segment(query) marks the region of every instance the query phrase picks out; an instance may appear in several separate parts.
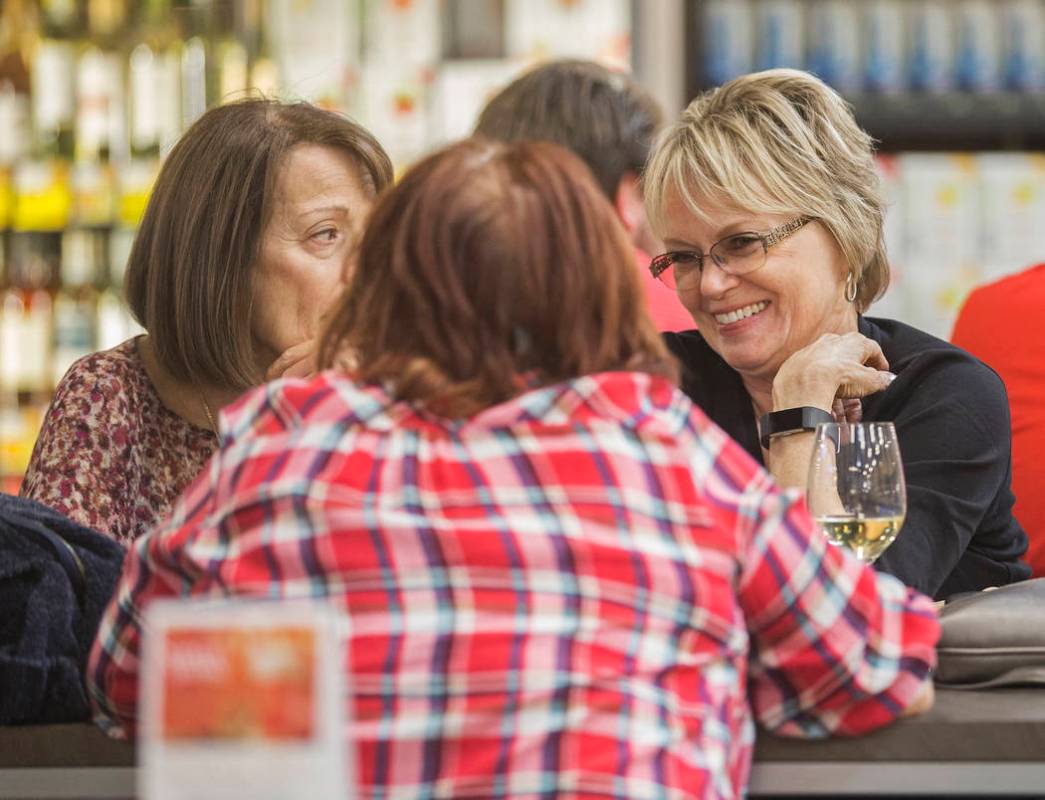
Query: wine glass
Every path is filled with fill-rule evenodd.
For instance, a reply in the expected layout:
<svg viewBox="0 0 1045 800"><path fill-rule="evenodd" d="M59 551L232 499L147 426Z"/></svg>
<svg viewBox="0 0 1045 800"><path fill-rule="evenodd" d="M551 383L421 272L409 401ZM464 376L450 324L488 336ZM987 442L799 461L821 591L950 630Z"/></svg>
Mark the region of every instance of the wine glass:
<svg viewBox="0 0 1045 800"><path fill-rule="evenodd" d="M892 422L870 422L866 423L824 423L817 426L814 451L808 476L808 505L811 513L833 544L846 546L867 563L873 563L894 541L902 526L906 511L906 494L902 460L894 426Z"/></svg>

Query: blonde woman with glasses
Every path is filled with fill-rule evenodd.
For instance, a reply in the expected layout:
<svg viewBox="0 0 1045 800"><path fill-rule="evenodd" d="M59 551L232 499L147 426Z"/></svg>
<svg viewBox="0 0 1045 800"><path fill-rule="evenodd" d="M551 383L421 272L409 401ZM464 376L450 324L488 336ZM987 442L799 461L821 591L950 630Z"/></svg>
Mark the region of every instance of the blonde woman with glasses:
<svg viewBox="0 0 1045 800"><path fill-rule="evenodd" d="M875 565L936 598L1027 578L1026 535L1012 515L1009 417L1004 385L993 371L957 347L899 322L863 316L888 285L889 269L882 234L884 208L870 138L858 125L844 100L814 76L794 70L774 70L740 77L695 99L659 142L645 173L645 196L654 230L667 250L652 260L650 272L678 295L700 329L664 337L684 366L683 389L784 486L804 487L816 423L841 418L894 422L905 462L909 509L898 539Z"/></svg>

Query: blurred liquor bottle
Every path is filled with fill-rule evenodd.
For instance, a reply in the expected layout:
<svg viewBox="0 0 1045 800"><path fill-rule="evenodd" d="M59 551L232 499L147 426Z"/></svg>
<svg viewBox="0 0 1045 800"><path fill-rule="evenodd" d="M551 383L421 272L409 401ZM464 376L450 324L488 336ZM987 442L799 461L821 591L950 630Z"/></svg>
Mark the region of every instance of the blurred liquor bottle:
<svg viewBox="0 0 1045 800"><path fill-rule="evenodd" d="M12 212L11 189L12 171L24 156L29 140L30 71L29 59L35 8L22 0L6 0L0 7L0 491L16 491L20 474L19 467L24 460L19 451L25 436L17 399L17 383L20 366L19 344L24 316L24 307L21 293L12 289L8 253L10 238L7 230Z"/></svg>
<svg viewBox="0 0 1045 800"><path fill-rule="evenodd" d="M5 0L0 6L0 133L0 171L7 172L23 155L27 146L30 94L30 73L28 62L31 17L26 0Z"/></svg>
<svg viewBox="0 0 1045 800"><path fill-rule="evenodd" d="M280 75L276 59L274 55L264 0L242 0L242 35L248 51L249 67L248 84L252 92L262 97L273 98L278 97L280 85Z"/></svg>
<svg viewBox="0 0 1045 800"><path fill-rule="evenodd" d="M127 31L128 7L125 0L87 0L87 37L80 42L77 66L75 141L71 182L73 206L69 221L62 233L59 281L54 303L54 321L51 344L52 382L56 384L75 360L97 349L98 293L106 285L109 271L106 264L111 226L114 220L116 196L116 165L125 163L129 149L125 118L125 95L122 78L122 59L118 44Z"/></svg>
<svg viewBox="0 0 1045 800"><path fill-rule="evenodd" d="M128 55L127 82L130 153L132 159L156 159L173 144L181 130L180 74L182 57L179 30L171 11L169 0L145 0L139 4L136 22L136 35Z"/></svg>
<svg viewBox="0 0 1045 800"><path fill-rule="evenodd" d="M209 100L216 95L215 80L211 70L212 54L209 40L214 24L213 7L208 3L198 2L181 9L181 27L184 40L181 46L180 76L181 94L181 111L180 130L186 130L207 110Z"/></svg>

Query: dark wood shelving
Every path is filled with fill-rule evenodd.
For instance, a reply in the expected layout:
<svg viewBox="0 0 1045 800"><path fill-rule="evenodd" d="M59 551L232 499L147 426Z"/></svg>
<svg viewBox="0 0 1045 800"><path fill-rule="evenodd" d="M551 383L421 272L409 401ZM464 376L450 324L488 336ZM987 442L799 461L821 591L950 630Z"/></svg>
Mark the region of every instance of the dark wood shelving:
<svg viewBox="0 0 1045 800"><path fill-rule="evenodd" d="M1009 93L987 94L954 93L942 95L860 95L847 98L853 105L858 121L879 143L881 151L924 151L1045 150L1045 95Z"/></svg>

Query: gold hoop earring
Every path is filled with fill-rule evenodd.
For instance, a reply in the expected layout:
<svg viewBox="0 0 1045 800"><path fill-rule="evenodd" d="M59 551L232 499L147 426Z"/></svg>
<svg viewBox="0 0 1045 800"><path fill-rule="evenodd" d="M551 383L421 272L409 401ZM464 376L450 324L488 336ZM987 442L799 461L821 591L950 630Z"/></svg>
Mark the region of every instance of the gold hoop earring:
<svg viewBox="0 0 1045 800"><path fill-rule="evenodd" d="M855 301L858 291L857 282L852 271L849 271L846 278L844 295L847 302L852 303Z"/></svg>

